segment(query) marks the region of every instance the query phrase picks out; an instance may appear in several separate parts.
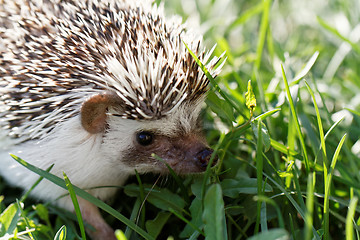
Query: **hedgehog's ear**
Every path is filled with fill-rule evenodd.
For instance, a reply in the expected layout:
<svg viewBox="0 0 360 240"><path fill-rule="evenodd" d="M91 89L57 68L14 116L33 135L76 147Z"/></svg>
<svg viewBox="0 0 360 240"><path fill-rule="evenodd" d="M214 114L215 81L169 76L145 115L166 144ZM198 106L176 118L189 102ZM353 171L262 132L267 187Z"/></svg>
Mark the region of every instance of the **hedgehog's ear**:
<svg viewBox="0 0 360 240"><path fill-rule="evenodd" d="M90 133L93 134L99 133L105 130L106 126L107 115L106 114L108 107L115 106L120 106L121 99L114 93L109 92L105 92L90 97L84 102L81 108L81 123L84 129Z"/></svg>

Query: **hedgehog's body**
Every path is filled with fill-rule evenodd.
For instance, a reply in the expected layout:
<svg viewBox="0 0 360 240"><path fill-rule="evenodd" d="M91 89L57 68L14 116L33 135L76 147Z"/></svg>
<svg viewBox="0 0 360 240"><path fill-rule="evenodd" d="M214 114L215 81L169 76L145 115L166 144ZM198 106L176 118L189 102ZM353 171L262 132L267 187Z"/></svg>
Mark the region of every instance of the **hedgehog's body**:
<svg viewBox="0 0 360 240"><path fill-rule="evenodd" d="M208 87L208 81L186 49L182 41L186 42L204 63L210 58L199 51L199 39L193 38L178 21L164 19L162 11L148 2L126 0L112 1L83 0L79 1L35 0L26 1L0 0L0 119L2 150L0 155L1 173L9 182L28 189L38 177L19 166L9 157L8 151L43 169L55 164L51 172L61 177L64 171L74 184L82 188L90 188L98 186L121 185L135 169L140 172L166 172L165 165L151 157L151 152L159 155L175 170L180 173L198 172L203 170L212 152L200 136L197 121L199 111ZM108 228L97 213L96 208L81 200L85 220L94 225L97 230L93 238L103 238ZM47 181L43 181L32 193L42 199L55 199L66 192ZM105 200L114 194L114 188L98 188L88 191ZM69 198L63 198L58 203L71 210ZM213 59L207 66L212 69L218 59Z"/></svg>

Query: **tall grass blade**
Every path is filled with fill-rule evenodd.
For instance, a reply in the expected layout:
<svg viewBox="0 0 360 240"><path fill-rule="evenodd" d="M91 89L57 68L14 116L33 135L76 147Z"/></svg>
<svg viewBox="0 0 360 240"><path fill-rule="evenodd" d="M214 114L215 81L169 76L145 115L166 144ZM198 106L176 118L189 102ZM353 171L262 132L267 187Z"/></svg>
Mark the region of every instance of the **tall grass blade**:
<svg viewBox="0 0 360 240"><path fill-rule="evenodd" d="M72 184L70 180L67 176L65 172L63 172L63 174L66 186L69 192L74 208L78 222L81 234L82 239L85 240L86 240L85 228L84 225L81 212L77 198Z"/></svg>
<svg viewBox="0 0 360 240"><path fill-rule="evenodd" d="M141 201L140 197L138 197L135 202L133 206L132 205L132 209L130 217L130 221L131 221L135 222L138 214L142 205L142 201ZM127 226L125 232L125 236L128 238L130 238L132 233L133 233L133 230Z"/></svg>
<svg viewBox="0 0 360 240"><path fill-rule="evenodd" d="M324 159L323 158L324 164L324 174L326 177L327 173L327 169L328 167L327 165L328 163L326 150L325 139L324 134L323 127L319 110L318 105L317 105L314 93L306 81L305 82L306 86L309 92L312 97L317 119L319 131L321 144L321 147Z"/></svg>
<svg viewBox="0 0 360 240"><path fill-rule="evenodd" d="M305 240L311 240L312 238L313 217L314 201L314 189L313 178L314 180L313 174L308 174L307 191L306 205L307 209L306 214L305 229Z"/></svg>
<svg viewBox="0 0 360 240"><path fill-rule="evenodd" d="M309 60L306 64L304 68L295 76L293 82L289 85L292 86L292 84L297 84L311 69L315 63L319 55L319 53L320 52L316 51Z"/></svg>
<svg viewBox="0 0 360 240"><path fill-rule="evenodd" d="M260 29L257 46L256 53L255 68L258 69L260 68L261 61L262 57L262 53L263 51L266 38L266 34L269 24L269 15L271 3L273 1L269 0L264 0L263 2L262 0L263 8L263 13L260 25Z"/></svg>
<svg viewBox="0 0 360 240"><path fill-rule="evenodd" d="M330 239L329 226L329 204L330 190L331 182L335 167L340 151L346 138L346 133L341 139L336 149L331 162L330 171L329 171L327 176L325 179L325 187L324 206L324 238L326 239Z"/></svg>
<svg viewBox="0 0 360 240"><path fill-rule="evenodd" d="M261 119L263 120L269 116L270 116L282 110L278 108L276 109L270 110L259 115L254 118L254 120L258 120Z"/></svg>
<svg viewBox="0 0 360 240"><path fill-rule="evenodd" d="M353 234L353 226L355 211L357 205L358 199L356 196L350 200L350 202L346 219L346 240L352 240L354 239Z"/></svg>
<svg viewBox="0 0 360 240"><path fill-rule="evenodd" d="M258 133L257 134L256 156L256 162L257 182L257 195L262 197L263 193L262 189L263 190L262 186L263 180L262 182L263 176L263 161L262 152L263 146L262 135L261 126L262 128L262 123L261 119L260 119L257 124ZM262 201L257 201L257 213L255 229L255 234L258 233L259 229L260 220L261 214L261 209Z"/></svg>
<svg viewBox="0 0 360 240"><path fill-rule="evenodd" d="M297 113L295 109L294 102L293 102L289 87L289 86L284 70L283 66L281 65L282 72L285 88L289 103L293 118L294 119L296 128L298 135L302 148L303 152L304 162L307 173L309 173L310 167L309 161L304 138L301 132L301 130L298 118Z"/></svg>

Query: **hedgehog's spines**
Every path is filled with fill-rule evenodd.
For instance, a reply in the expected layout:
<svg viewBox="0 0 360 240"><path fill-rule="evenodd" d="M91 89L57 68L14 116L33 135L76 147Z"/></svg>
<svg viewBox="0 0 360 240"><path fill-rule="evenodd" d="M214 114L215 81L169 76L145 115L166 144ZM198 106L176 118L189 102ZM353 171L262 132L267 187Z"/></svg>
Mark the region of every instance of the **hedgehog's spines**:
<svg viewBox="0 0 360 240"><path fill-rule="evenodd" d="M0 100L0 108L7 107L8 109L0 113L2 127L8 129L12 135L22 135L25 139L29 137L40 138L53 129L56 124L78 114L81 105L87 97L106 91L115 92L125 105L117 115L123 118L146 120L158 119L173 113L182 105L195 107L208 90L208 80L184 46L182 40L186 42L192 50L207 67L213 75L217 73L213 68L218 62L209 59L213 49L207 55L201 48L201 41L188 34L180 21L163 21L163 9L150 5L150 1L143 2L126 0L122 2L89 0L77 1L61 1L51 0L37 1L22 1L17 5L9 0L4 0L4 5L0 9L2 13L0 19L0 90L3 94ZM11 21L4 18L8 16L19 21Z"/></svg>

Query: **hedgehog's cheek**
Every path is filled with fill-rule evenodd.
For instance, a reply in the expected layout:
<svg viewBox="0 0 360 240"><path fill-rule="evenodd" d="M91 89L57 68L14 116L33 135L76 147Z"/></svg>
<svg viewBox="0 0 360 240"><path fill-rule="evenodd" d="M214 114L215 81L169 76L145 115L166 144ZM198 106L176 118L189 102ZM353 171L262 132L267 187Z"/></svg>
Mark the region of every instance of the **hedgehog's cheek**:
<svg viewBox="0 0 360 240"><path fill-rule="evenodd" d="M99 94L94 95L85 100L81 107L81 123L84 129L88 132L92 134L101 133L106 129L107 123L107 117L106 113L108 108L114 106L120 106L121 101L119 97L114 93L108 92L104 92Z"/></svg>

